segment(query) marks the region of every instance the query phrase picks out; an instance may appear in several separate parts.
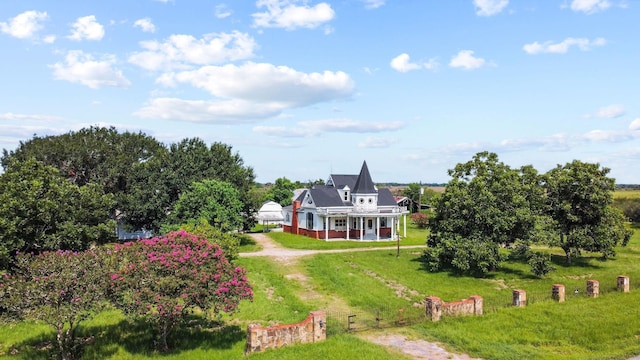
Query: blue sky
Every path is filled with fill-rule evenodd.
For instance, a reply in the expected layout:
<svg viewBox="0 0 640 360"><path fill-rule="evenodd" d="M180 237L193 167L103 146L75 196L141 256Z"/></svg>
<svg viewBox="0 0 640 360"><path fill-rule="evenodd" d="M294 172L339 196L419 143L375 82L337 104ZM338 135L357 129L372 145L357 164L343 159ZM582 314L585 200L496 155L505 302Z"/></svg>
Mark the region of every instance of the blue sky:
<svg viewBox="0 0 640 360"><path fill-rule="evenodd" d="M345 0L337 1L259 0L255 1L145 0L77 1L9 0L0 2L0 148L11 149L34 135L55 135L93 125L114 126L120 130L141 131L167 144L189 137L230 144L255 171L259 182L271 182L280 177L303 181L327 177L328 173L357 173L366 159L375 182L448 182L447 170L484 150L496 152L502 161L514 167L531 164L542 172L575 159L607 166L618 183L640 183L640 2L629 0Z"/></svg>

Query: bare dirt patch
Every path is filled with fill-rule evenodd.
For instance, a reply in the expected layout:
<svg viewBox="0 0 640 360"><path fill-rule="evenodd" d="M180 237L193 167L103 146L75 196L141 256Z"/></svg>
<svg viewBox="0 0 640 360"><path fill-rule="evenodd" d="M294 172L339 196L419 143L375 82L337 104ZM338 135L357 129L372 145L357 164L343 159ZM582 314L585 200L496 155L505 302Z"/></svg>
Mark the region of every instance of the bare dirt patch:
<svg viewBox="0 0 640 360"><path fill-rule="evenodd" d="M391 348L411 356L413 359L420 360L480 360L477 358L473 358L466 354L457 354L449 352L437 343L430 342L423 340L409 340L404 335L394 334L384 334L382 335L372 335L364 336L363 338L368 341Z"/></svg>

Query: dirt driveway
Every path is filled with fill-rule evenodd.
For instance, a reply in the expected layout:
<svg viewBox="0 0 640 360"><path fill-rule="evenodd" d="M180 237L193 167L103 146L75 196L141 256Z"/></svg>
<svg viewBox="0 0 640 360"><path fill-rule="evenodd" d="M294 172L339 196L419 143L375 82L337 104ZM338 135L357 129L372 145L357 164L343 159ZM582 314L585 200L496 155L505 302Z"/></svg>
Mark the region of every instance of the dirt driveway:
<svg viewBox="0 0 640 360"><path fill-rule="evenodd" d="M403 335L386 332L383 334L370 334L361 337L368 341L388 347L406 354L410 356L414 359L425 360L469 360L474 359L465 354L458 354L452 353L444 349L440 344L421 340L411 340ZM240 253L239 257L254 257L259 256L270 257L284 265L290 265L300 257L317 254L328 253L358 252L363 251L389 250L389 247L364 248L352 249L318 250L301 250L284 248L270 239L267 235L258 233L259 234L251 234L252 238L262 247L261 251L246 253ZM286 278L302 280L308 279L305 275L299 274L288 274ZM401 246L401 249L423 248L425 246Z"/></svg>

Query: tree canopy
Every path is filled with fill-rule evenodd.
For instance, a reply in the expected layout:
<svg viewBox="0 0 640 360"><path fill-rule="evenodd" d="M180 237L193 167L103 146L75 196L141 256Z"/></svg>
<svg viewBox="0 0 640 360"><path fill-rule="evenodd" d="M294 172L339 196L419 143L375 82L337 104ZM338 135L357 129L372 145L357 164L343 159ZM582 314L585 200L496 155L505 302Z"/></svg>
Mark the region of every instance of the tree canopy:
<svg viewBox="0 0 640 360"><path fill-rule="evenodd" d="M504 257L499 250L503 247L510 248L516 243L526 247L532 243L544 244L561 247L567 255L568 261L581 250L601 252L605 257L613 255L615 246L626 243L631 233L624 228L623 216L610 206L614 187L614 180L606 177L609 169L601 169L598 164L588 164L577 161L552 170L541 176L532 166L525 166L516 171L500 161L495 153L482 152L475 155L471 161L457 165L448 172L452 178L446 186L446 191L434 200L435 214L429 223L430 234L427 240L428 247L423 256L424 263L432 270L449 269L459 272L484 274L497 268ZM531 253L528 257L532 267L546 271L549 267L540 256Z"/></svg>
<svg viewBox="0 0 640 360"><path fill-rule="evenodd" d="M43 164L32 158L22 162L14 161L8 164L6 172L0 175L0 258L6 267L8 259L18 252L56 250L85 250L93 243L103 243L114 239L115 222L111 219L114 204L112 195L104 194L102 187L96 184L88 184L81 187L59 176L57 169Z"/></svg>

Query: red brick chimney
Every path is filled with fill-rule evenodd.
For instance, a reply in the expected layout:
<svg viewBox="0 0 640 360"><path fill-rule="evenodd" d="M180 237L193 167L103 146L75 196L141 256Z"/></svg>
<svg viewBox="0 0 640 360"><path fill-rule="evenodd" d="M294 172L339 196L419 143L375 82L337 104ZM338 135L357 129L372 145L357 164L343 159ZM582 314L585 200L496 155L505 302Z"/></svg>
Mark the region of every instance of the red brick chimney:
<svg viewBox="0 0 640 360"><path fill-rule="evenodd" d="M292 205L292 216L291 229L291 233L298 235L299 234L298 221L298 209L299 209L301 205L300 201L294 201Z"/></svg>

